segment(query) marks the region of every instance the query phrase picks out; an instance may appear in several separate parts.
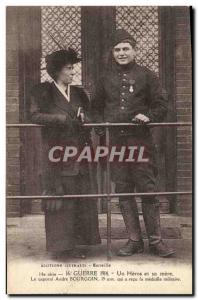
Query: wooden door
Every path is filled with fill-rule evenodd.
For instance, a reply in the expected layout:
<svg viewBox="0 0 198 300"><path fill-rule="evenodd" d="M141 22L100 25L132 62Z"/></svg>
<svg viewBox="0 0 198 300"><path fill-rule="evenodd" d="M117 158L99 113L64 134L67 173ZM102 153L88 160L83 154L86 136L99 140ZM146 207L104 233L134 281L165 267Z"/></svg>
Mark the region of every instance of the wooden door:
<svg viewBox="0 0 198 300"><path fill-rule="evenodd" d="M40 68L41 46L41 20L40 7L17 7L19 35L19 67L20 89L20 122L23 123L30 122L28 117L29 103L29 95L32 87L40 82ZM21 183L21 195L39 195L41 192L41 174L42 170L41 143L40 129L30 128L21 128L20 133L21 145L20 149ZM21 201L21 215L32 212L32 201L26 200ZM38 205L40 211L40 201Z"/></svg>

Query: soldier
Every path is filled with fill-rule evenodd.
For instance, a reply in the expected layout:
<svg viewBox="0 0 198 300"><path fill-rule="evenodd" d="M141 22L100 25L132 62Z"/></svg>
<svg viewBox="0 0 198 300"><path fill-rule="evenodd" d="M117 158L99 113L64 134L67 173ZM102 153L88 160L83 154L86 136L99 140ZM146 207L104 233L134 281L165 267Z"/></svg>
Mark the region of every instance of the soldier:
<svg viewBox="0 0 198 300"><path fill-rule="evenodd" d="M33 88L31 95L30 117L33 123L45 125L42 129L44 157L46 163L44 171L44 194L49 195L80 194L87 194L93 192L90 175L90 169L88 165L80 165L74 159L67 162L53 163L49 160L49 151L54 146L74 146L79 150L85 145L91 145L90 134L90 130L82 127L83 122L88 121L89 107L89 100L83 88L70 85L74 76L73 64L80 62L76 52L70 48L54 52L46 57L46 68L53 81L42 83ZM42 204L45 212L46 249L57 256L63 255L81 258L85 258L85 254L77 248L77 245L92 245L100 243L100 239L98 225L97 204L95 200L89 198L87 199L72 198L68 199L47 200ZM59 152L53 155L60 155Z"/></svg>
<svg viewBox="0 0 198 300"><path fill-rule="evenodd" d="M139 65L135 62L136 48L136 42L132 36L122 28L115 32L111 54L111 63L99 80L96 86L92 101L92 110L93 120L98 123L103 122L136 122L141 124L145 124L149 122L159 122L163 120L167 111L167 105L166 100L163 96L157 77L148 69ZM146 155L149 160L148 163L125 163L113 162L111 167L112 179L115 183L117 193L133 193L135 188L137 192L155 192L156 185L155 150L150 131L148 126L138 126L136 127L120 127L112 128L110 133L111 141L111 145L130 146L137 146L144 145L146 149ZM171 249L162 241L160 225L160 217L159 200L152 196L144 196L142 199L142 208L145 225L149 241L149 245L150 251L162 257L166 257L172 255L175 251ZM129 256L138 253L142 253L144 249L144 244L142 238L137 206L135 199L130 197L120 197L119 201L120 207L129 236L129 240L118 252L118 256ZM104 131L98 126L97 133L102 136Z"/></svg>

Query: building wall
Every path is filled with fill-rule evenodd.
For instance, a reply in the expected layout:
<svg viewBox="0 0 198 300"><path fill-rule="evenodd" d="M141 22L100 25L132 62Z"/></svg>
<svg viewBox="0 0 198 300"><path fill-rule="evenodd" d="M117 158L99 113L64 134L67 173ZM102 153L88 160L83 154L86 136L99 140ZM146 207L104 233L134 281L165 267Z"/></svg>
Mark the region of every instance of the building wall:
<svg viewBox="0 0 198 300"><path fill-rule="evenodd" d="M190 25L190 12L188 7L176 7L175 10L176 32L176 59L175 63L176 71L176 98L175 96L176 101L177 121L180 122L192 122L192 70L191 63L192 65L191 50ZM192 133L191 127L178 127L177 130L177 190L192 190ZM178 196L177 208L177 212L182 215L186 215L191 214L191 210L192 206L191 196Z"/></svg>
<svg viewBox="0 0 198 300"><path fill-rule="evenodd" d="M18 50L18 42L17 19L17 14L15 8L7 8L7 60L6 67L7 65L6 80L6 103L7 123L19 123L19 83ZM16 128L7 129L7 195L20 195L20 163L19 159L20 149L20 143L19 130ZM9 200L7 203L7 211L9 216L18 216L20 211L19 201Z"/></svg>
<svg viewBox="0 0 198 300"><path fill-rule="evenodd" d="M175 97L176 101L175 106L176 104L177 121L191 122L192 89L191 88L191 51L190 34L189 9L185 7L177 7L175 9L176 37L175 46L176 51L175 70L176 70L175 77L176 93ZM7 93L7 123L20 123L19 106L19 48L18 41L20 32L18 32L17 8L7 8L7 83L6 87ZM177 165L176 171L177 175L176 188L178 190L191 190L191 183L192 179L191 168L191 153L192 149L191 142L191 129L188 127L178 127L176 136L177 142ZM18 195L21 193L20 188L20 162L19 158L20 154L20 142L19 129L7 129L7 195ZM191 207L192 205L190 196L178 196L176 208L177 213L183 215L187 215L191 213ZM20 216L20 201L10 200L7 203L7 208L8 216Z"/></svg>

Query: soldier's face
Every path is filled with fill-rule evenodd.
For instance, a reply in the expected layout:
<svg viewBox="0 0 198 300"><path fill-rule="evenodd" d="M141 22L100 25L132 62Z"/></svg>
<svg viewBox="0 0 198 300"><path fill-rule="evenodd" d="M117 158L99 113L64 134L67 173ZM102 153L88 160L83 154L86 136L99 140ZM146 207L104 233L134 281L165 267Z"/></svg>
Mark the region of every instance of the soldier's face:
<svg viewBox="0 0 198 300"><path fill-rule="evenodd" d="M116 62L121 65L126 65L133 61L135 57L136 53L135 49L134 49L130 43L126 42L124 42L117 44L113 49L113 56Z"/></svg>
<svg viewBox="0 0 198 300"><path fill-rule="evenodd" d="M57 82L60 82L66 85L71 83L73 79L74 73L73 65L72 64L68 64L64 66L58 74L57 78Z"/></svg>

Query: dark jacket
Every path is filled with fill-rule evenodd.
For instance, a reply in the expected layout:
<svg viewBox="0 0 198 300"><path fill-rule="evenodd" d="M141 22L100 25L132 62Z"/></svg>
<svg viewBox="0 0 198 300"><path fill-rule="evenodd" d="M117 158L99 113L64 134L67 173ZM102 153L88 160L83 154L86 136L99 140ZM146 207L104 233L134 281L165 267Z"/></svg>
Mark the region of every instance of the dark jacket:
<svg viewBox="0 0 198 300"><path fill-rule="evenodd" d="M94 122L131 122L134 117L139 113L143 114L149 117L151 122L159 122L163 120L167 111L167 102L159 83L159 81L155 74L145 67L140 66L135 61L126 66L119 66L115 63L113 63L112 69L105 72L96 85L96 87L92 101L92 114ZM133 129L120 128L120 131L115 131L118 133L130 133L135 132L133 127ZM142 132L139 128L136 132Z"/></svg>
<svg viewBox="0 0 198 300"><path fill-rule="evenodd" d="M69 104L67 101L57 88L54 83L45 82L40 84L33 88L31 95L30 116L32 122L35 123L45 125L42 129L43 149L44 170L43 179L43 191L52 192L52 187L56 186L54 193L57 194L61 194L60 181L60 176L74 176L80 173L88 176L89 172L88 165L78 163L74 160L70 160L67 162L54 163L50 162L48 157L49 151L53 146L75 146L80 150L87 143L91 144L90 133L90 129L83 128L77 117L77 113L79 106L83 108L86 116L86 121L88 121L89 107L89 100L86 94L82 88L74 86L71 86L71 98Z"/></svg>
<svg viewBox="0 0 198 300"><path fill-rule="evenodd" d="M77 117L78 108L82 107L86 117L86 121L88 121L89 107L90 106L88 98L82 87L71 86L70 92L71 92L70 102L68 102L57 88L54 83L44 82L33 88L31 95L30 116L32 122L35 123L45 125L42 129L42 135L45 148L48 147L48 151L53 146L57 145L68 146L75 146L79 149L87 143L91 143L90 136L90 129L83 128L81 123ZM78 164L74 161L74 162L61 164L56 169L69 176L76 175L81 171Z"/></svg>

